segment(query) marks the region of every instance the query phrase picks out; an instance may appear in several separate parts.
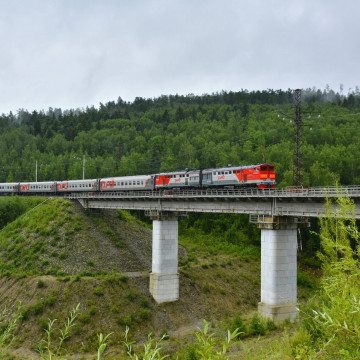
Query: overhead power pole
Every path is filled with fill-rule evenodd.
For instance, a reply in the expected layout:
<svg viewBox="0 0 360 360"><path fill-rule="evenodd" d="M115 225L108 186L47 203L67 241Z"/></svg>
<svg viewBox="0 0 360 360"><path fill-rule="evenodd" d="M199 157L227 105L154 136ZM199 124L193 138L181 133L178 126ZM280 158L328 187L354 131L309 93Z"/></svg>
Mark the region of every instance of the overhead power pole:
<svg viewBox="0 0 360 360"><path fill-rule="evenodd" d="M301 89L296 89L295 92L295 145L294 154L293 177L293 186L303 186L303 125L301 115Z"/></svg>
<svg viewBox="0 0 360 360"><path fill-rule="evenodd" d="M83 181L85 178L85 155L83 155Z"/></svg>

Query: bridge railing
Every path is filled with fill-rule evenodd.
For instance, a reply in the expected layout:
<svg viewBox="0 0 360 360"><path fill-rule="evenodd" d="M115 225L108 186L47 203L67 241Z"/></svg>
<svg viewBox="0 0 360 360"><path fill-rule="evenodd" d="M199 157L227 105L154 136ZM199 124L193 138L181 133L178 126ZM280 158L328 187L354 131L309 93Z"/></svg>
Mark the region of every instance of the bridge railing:
<svg viewBox="0 0 360 360"><path fill-rule="evenodd" d="M173 198L231 198L241 197L244 198L248 197L253 198L278 198L287 197L292 198L323 197L321 198L330 197L346 196L355 197L360 197L360 186L356 186L338 187L334 186L332 187L289 187L278 189L258 189L254 188L246 189L199 189L188 190L172 189L160 191L120 191L98 192L89 192L64 194L63 196L67 198L86 198L93 199L100 198L117 199L146 198L162 198L166 199Z"/></svg>

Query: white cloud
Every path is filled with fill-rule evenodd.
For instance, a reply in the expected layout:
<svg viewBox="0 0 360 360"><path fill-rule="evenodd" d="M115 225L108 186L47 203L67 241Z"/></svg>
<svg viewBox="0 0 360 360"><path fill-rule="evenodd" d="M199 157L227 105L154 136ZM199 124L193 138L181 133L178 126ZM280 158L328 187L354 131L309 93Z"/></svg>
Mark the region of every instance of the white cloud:
<svg viewBox="0 0 360 360"><path fill-rule="evenodd" d="M95 0L24 0L12 1L0 0L0 113L25 107L30 111L51 107L74 108L94 105L121 97L130 101L137 96L154 97L164 94L210 93L215 91L228 90L309 87L316 86L322 88L327 84L337 90L341 82L346 88L355 86L355 76L359 60L358 36L360 24L357 18L360 8L360 3L354 1L318 0L287 1L215 0Z"/></svg>

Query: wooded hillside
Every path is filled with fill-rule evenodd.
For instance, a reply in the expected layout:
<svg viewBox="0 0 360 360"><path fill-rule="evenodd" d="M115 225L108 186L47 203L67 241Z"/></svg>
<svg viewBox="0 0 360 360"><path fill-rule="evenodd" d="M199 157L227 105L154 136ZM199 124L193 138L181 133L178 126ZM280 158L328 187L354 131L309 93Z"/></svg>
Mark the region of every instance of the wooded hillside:
<svg viewBox="0 0 360 360"><path fill-rule="evenodd" d="M211 95L163 96L153 99L136 98L133 102L126 102L121 99L85 109L69 110L51 109L41 112L21 110L15 115L11 113L0 116L0 127L2 135L0 139L0 181L35 181L35 162L38 161L38 181L82 178L82 159L86 156L86 178L141 174L188 168L203 168L230 164L237 165L267 162L276 164L278 186L291 185L294 144L294 104L292 91L272 90L252 92L243 90L238 92L223 92ZM304 160L306 185L333 185L337 179L344 185L360 183L360 93L356 91L345 96L328 89L324 90L308 89L302 92L302 116L304 124Z"/></svg>

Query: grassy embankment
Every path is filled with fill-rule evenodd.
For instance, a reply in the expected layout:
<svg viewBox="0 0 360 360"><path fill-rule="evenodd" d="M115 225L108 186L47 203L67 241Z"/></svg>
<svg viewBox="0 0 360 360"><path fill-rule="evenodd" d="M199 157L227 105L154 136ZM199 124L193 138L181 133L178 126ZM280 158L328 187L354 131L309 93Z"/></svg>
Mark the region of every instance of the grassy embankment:
<svg viewBox="0 0 360 360"><path fill-rule="evenodd" d="M80 304L76 320L70 332L71 336L64 344L64 351L69 354L76 353L91 353L97 350L97 333L112 334L107 341L109 348L108 358L125 358L123 344L125 327L129 325L132 338L142 342L150 331L158 337L167 332L170 336L165 343L166 352L179 354L179 359L196 359L193 333L207 318L211 330L223 336L225 329L239 327L244 332L242 342L235 345L234 350L246 358L254 358L263 351L269 351L268 336L255 344L254 340L258 335L271 334L270 338L279 336L272 323L264 323L255 315L260 289L260 272L259 251L246 236L245 232L236 230L244 220L234 217L228 221L234 225L233 230L225 230L225 240L221 234L223 221L212 218L207 220L192 218L182 224L180 234L181 249L179 262L180 280L180 298L179 302L157 305L148 293L148 272L151 266L151 232L127 212L101 212L97 214L87 213L69 201L61 199L52 199L35 208L33 207L45 200L36 198L26 199L0 199L8 203L14 201L20 209L14 216L26 213L4 227L0 234L0 270L2 274L0 282L1 293L0 306L14 307L18 300L22 302L20 325L11 351L21 358L35 357L36 348L43 338L50 319L59 319L58 323L63 322L71 309ZM314 283L305 272L300 272L300 298L308 296ZM278 339L272 346L285 342L278 350L290 349L289 337ZM258 345L264 341L264 348ZM250 351L256 346L256 352Z"/></svg>

